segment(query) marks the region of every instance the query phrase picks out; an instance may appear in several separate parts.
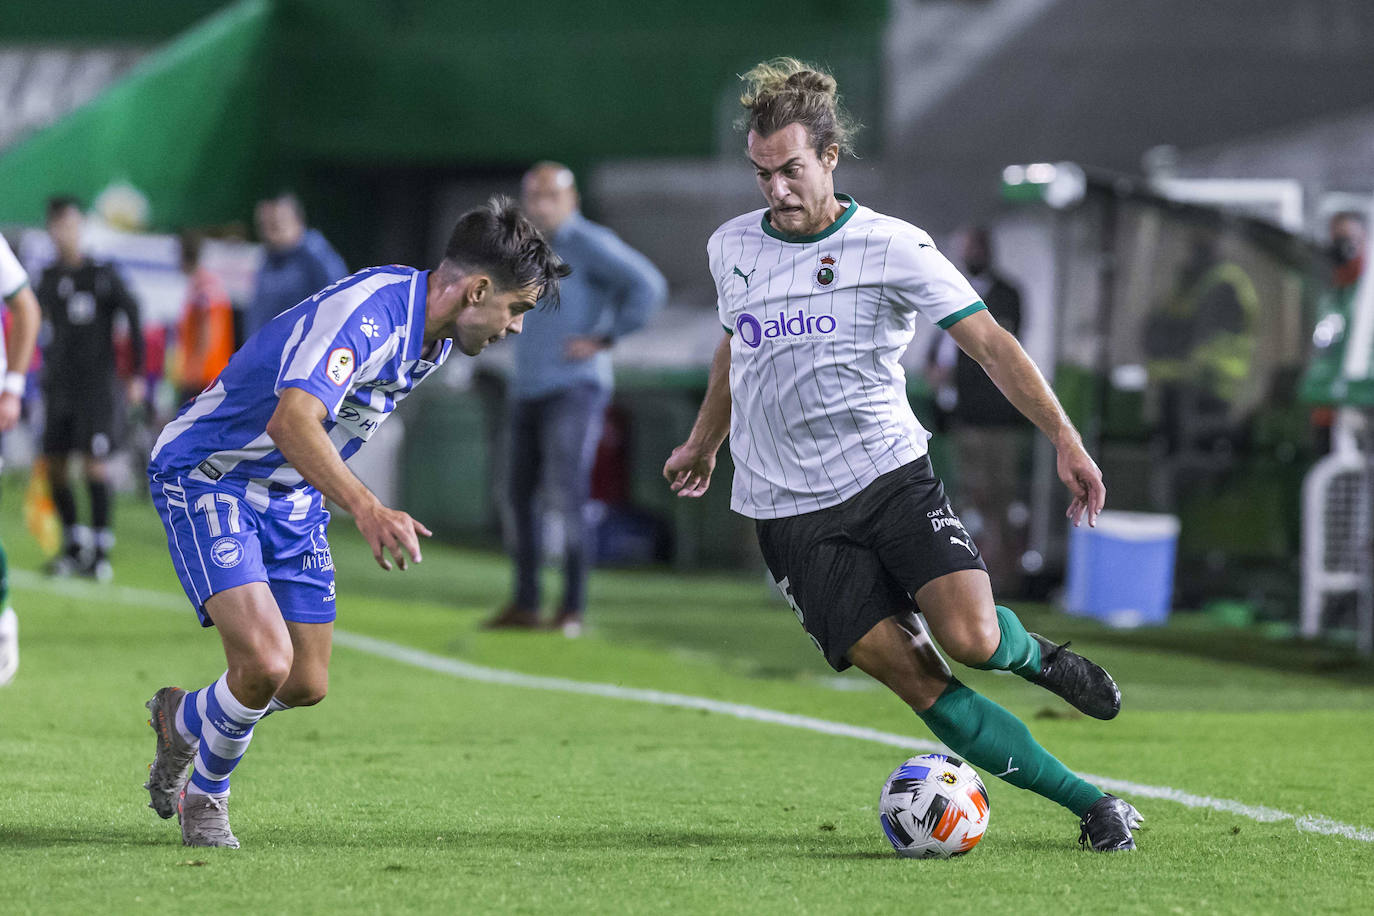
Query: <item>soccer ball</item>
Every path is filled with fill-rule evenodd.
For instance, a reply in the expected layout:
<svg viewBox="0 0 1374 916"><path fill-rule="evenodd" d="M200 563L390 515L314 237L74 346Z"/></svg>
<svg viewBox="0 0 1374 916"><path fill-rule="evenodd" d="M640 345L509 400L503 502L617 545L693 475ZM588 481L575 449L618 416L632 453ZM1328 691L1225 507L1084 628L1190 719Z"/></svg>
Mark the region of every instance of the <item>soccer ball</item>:
<svg viewBox="0 0 1374 916"><path fill-rule="evenodd" d="M989 818L989 804L986 789L973 768L956 757L939 754L928 754L908 759L889 775L880 795L879 814L883 831L899 855L911 858L947 858L968 853L985 834Z"/></svg>

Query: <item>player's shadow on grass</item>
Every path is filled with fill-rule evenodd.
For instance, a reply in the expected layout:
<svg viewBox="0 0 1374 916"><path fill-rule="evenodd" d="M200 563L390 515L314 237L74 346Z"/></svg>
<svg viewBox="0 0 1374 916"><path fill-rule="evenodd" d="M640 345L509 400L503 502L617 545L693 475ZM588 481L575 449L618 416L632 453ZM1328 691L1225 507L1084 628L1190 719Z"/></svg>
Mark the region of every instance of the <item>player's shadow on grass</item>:
<svg viewBox="0 0 1374 916"><path fill-rule="evenodd" d="M723 831L718 833L700 830L689 831L656 829L648 831L613 827L590 830L575 830L544 831L536 827L525 829L471 830L454 830L444 835L449 840L474 846L504 846L518 851L536 845L547 850L565 849L571 851L589 849L622 850L702 848L749 845L760 842L760 838ZM765 839L761 842L781 841L781 837Z"/></svg>
<svg viewBox="0 0 1374 916"><path fill-rule="evenodd" d="M1015 839L998 844L1000 851L1015 854L1024 853L1036 855L1071 853L1082 852L1076 842L1069 838L1046 836L1042 837ZM805 858L851 861L889 859L896 861L902 860L887 848L879 851L865 850L820 849L801 853ZM980 850L973 850L970 855L978 855Z"/></svg>
<svg viewBox="0 0 1374 916"><path fill-rule="evenodd" d="M858 851L850 850L846 851L836 850L816 850L806 854L806 858L846 861L883 860L896 858L895 854L889 850L872 851L874 850Z"/></svg>
<svg viewBox="0 0 1374 916"><path fill-rule="evenodd" d="M56 825L13 826L0 828L0 848L32 849L89 846L114 847L124 846L131 847L181 846L179 829L174 822L172 828L165 834L157 831L147 832L137 828L115 826L84 828Z"/></svg>
<svg viewBox="0 0 1374 916"><path fill-rule="evenodd" d="M595 829L558 827L538 824L494 829L476 829L453 824L397 829L394 824L378 825L377 829L362 829L355 823L335 829L318 823L303 831L297 823L287 827L256 825L250 833L256 843L268 838L277 848L296 845L318 848L468 849L503 850L513 854L534 850L550 853L576 853L594 849L609 854L624 854L647 850L683 850L698 848L728 854L738 850L764 848L789 848L807 840L794 833L742 833L732 829L708 830L638 829L616 826ZM250 830L247 826L238 831L245 843L249 842Z"/></svg>

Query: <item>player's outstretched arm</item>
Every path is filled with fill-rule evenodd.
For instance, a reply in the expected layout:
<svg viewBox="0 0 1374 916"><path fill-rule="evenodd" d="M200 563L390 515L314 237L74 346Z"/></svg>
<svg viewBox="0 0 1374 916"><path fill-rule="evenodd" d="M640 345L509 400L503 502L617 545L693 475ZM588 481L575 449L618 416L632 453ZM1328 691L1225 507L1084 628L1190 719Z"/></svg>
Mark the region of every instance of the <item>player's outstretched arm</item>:
<svg viewBox="0 0 1374 916"><path fill-rule="evenodd" d="M25 285L5 299L11 315L11 323L6 342L6 366L0 394L0 433L15 427L19 419L25 378L35 346L41 321L41 311L36 297L31 288Z"/></svg>
<svg viewBox="0 0 1374 916"><path fill-rule="evenodd" d="M729 384L730 358L730 337L727 333L716 349L710 369L707 391L692 430L686 442L676 448L664 466L663 475L670 484L670 489L680 497L700 497L707 491L715 464L715 456L729 432L731 412L731 398Z"/></svg>
<svg viewBox="0 0 1374 916"><path fill-rule="evenodd" d="M316 396L299 388L289 387L283 390L276 408L265 429L282 454L309 484L349 512L372 550L375 559L384 570L393 568L385 553L389 551L402 570L407 569L408 557L418 563L422 558L417 535L431 536L431 531L403 511L388 508L350 471L323 428L328 412L323 402Z"/></svg>
<svg viewBox="0 0 1374 916"><path fill-rule="evenodd" d="M1085 517L1093 527L1105 503L1105 490L1100 469L1085 450L1081 437L1038 368L1014 337L998 325L987 311L979 311L949 327L949 332L964 352L977 361L1011 403L1049 438L1056 448L1058 476L1073 495L1066 515L1078 526Z"/></svg>

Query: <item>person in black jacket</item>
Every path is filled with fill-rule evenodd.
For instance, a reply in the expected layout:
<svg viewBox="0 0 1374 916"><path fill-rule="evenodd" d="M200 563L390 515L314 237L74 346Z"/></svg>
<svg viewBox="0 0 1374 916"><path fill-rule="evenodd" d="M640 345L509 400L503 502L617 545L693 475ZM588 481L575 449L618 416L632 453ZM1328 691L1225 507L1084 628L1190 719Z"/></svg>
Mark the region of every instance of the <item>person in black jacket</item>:
<svg viewBox="0 0 1374 916"><path fill-rule="evenodd" d="M996 386L980 365L960 350L948 335L937 335L928 356L927 377L935 389L939 428L949 433L954 449L962 518L983 553L996 594L1016 594L1019 589L1019 538L1009 516L1022 484L1021 460L1030 437L1030 426ZM978 226L960 233L959 258L966 276L998 324L1015 336L1020 334L1022 318L1021 296L1018 289L993 269L993 244L987 228Z"/></svg>
<svg viewBox="0 0 1374 916"><path fill-rule="evenodd" d="M53 575L87 574L103 581L113 576L108 556L113 545L112 504L106 459L115 447L116 386L114 334L117 315L124 315L133 356L133 374L127 394L130 404L141 403L147 395L143 375L144 350L138 304L112 265L89 258L82 250L83 215L79 203L69 196L50 199L47 210L47 229L57 249L58 260L43 271L36 293L49 331L44 354L43 392L48 410L42 445L50 473L53 498L64 529L64 548L47 568ZM91 527L78 525L76 503L70 483L69 461L74 454L82 455L91 504Z"/></svg>

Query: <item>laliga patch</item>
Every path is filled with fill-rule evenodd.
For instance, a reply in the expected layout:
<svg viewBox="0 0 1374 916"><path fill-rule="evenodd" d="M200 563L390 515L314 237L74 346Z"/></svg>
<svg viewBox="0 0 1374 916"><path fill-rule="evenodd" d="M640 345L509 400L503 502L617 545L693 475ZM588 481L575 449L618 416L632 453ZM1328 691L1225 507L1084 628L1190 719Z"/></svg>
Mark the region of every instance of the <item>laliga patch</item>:
<svg viewBox="0 0 1374 916"><path fill-rule="evenodd" d="M326 368L326 373L329 379L337 386L343 386L353 375L355 368L355 359L353 351L345 347L340 347L331 351L328 357Z"/></svg>
<svg viewBox="0 0 1374 916"><path fill-rule="evenodd" d="M228 569L235 567L240 563L244 555L243 547L238 541L231 537L222 537L212 543L210 551L212 561L221 568Z"/></svg>

